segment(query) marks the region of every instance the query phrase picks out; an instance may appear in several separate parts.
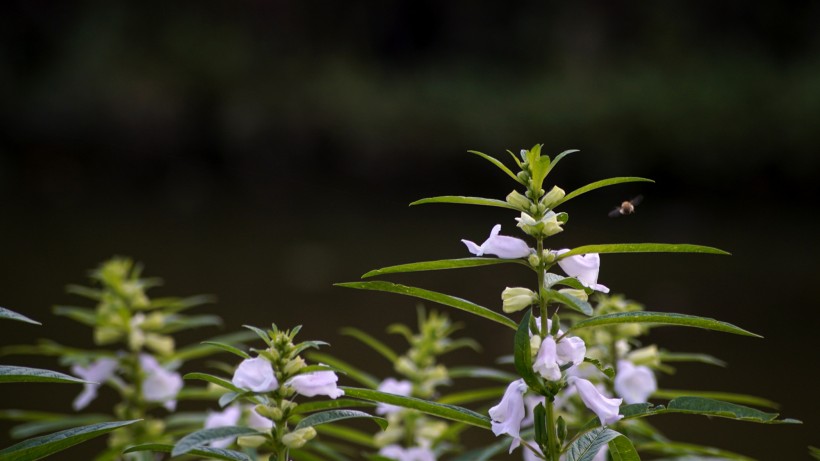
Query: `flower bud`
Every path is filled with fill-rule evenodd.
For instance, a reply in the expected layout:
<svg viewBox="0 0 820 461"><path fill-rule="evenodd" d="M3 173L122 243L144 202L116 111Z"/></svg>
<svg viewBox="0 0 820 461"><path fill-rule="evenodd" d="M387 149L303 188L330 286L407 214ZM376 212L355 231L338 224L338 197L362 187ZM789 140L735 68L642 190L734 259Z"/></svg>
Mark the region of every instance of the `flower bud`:
<svg viewBox="0 0 820 461"><path fill-rule="evenodd" d="M540 204L541 204L548 208L552 208L555 203L560 200L565 196L565 191L557 186L553 186L553 188L540 200Z"/></svg>
<svg viewBox="0 0 820 461"><path fill-rule="evenodd" d="M506 198L507 203L521 210L525 210L529 208L532 202L525 196L516 191L512 191Z"/></svg>
<svg viewBox="0 0 820 461"><path fill-rule="evenodd" d="M288 362L286 364L283 369L284 373L289 376L294 374L306 366L305 360L300 357L296 357L295 359L292 359Z"/></svg>
<svg viewBox="0 0 820 461"><path fill-rule="evenodd" d="M174 352L175 343L173 337L169 336L152 333L145 334L144 344L158 354L165 356L170 355Z"/></svg>
<svg viewBox="0 0 820 461"><path fill-rule="evenodd" d="M259 435L250 435L246 436L240 436L237 440L237 444L242 447L249 448L256 448L262 445L267 442L267 438L263 436Z"/></svg>
<svg viewBox="0 0 820 461"><path fill-rule="evenodd" d="M660 358L657 346L655 345L651 345L633 351L627 355L628 360L632 362L636 365L656 366L660 365Z"/></svg>
<svg viewBox="0 0 820 461"><path fill-rule="evenodd" d="M578 289L565 288L558 290L560 293L572 296L577 298L583 301L588 301L588 296L584 290Z"/></svg>
<svg viewBox="0 0 820 461"><path fill-rule="evenodd" d="M503 311L507 313L517 312L531 305L538 299L534 292L526 288L520 287L508 287L501 293L501 298L503 302Z"/></svg>
<svg viewBox="0 0 820 461"><path fill-rule="evenodd" d="M305 428L299 429L284 435L281 440L284 445L291 449L295 449L300 448L305 445L305 443L316 436L316 430L312 427L307 427Z"/></svg>
<svg viewBox="0 0 820 461"><path fill-rule="evenodd" d="M541 337L537 335L534 335L530 337L530 350L531 356L535 356L538 352L540 348L541 344Z"/></svg>
<svg viewBox="0 0 820 461"><path fill-rule="evenodd" d="M528 257L528 261L531 266L535 268L537 268L541 261L537 254L533 253Z"/></svg>
<svg viewBox="0 0 820 461"><path fill-rule="evenodd" d="M395 364L395 370L399 373L403 375L410 376L414 376L418 371L416 367L409 358L405 357L400 357Z"/></svg>

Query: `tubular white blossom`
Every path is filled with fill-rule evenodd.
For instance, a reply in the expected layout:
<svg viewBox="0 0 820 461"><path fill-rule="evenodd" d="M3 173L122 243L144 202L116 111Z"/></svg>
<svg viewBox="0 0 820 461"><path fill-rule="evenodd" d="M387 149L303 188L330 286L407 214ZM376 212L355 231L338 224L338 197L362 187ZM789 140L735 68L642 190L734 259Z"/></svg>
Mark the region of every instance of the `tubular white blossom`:
<svg viewBox="0 0 820 461"><path fill-rule="evenodd" d="M521 423L525 416L525 406L523 396L527 389L527 385L524 382L522 378L511 383L506 390L500 403L489 410L489 415L492 420L491 424L493 433L497 436L503 434L507 434L513 438L509 452L511 452L520 445L520 429Z"/></svg>
<svg viewBox="0 0 820 461"><path fill-rule="evenodd" d="M574 385L581 399L586 406L597 415L603 426L613 424L624 417L618 414L620 406L623 400L619 398L608 398L602 395L594 385L589 381L585 379L579 378L573 376L567 379L568 385Z"/></svg>
<svg viewBox="0 0 820 461"><path fill-rule="evenodd" d="M175 398L183 386L183 380L178 373L166 369L159 364L153 356L146 354L140 354L140 363L143 370L147 375L142 384L142 396L148 402L162 403L167 410L172 411L176 408L176 400Z"/></svg>
<svg viewBox="0 0 820 461"><path fill-rule="evenodd" d="M564 336L557 344L557 354L558 362L562 365L572 362L574 367L580 364L584 361L586 350L584 341L581 338L573 336Z"/></svg>
<svg viewBox="0 0 820 461"><path fill-rule="evenodd" d="M533 370L541 375L545 379L552 381L558 381L561 377L560 365L558 364L557 347L555 340L551 336L547 336L541 343L539 350L533 363Z"/></svg>
<svg viewBox="0 0 820 461"><path fill-rule="evenodd" d="M80 410L86 407L92 401L96 398L99 385L113 377L118 365L118 361L112 358L101 358L84 367L75 364L71 368L72 373L84 380L93 382L97 384L85 383L83 391L76 397L73 403L74 410Z"/></svg>
<svg viewBox="0 0 820 461"><path fill-rule="evenodd" d="M482 256L485 254L491 254L503 259L514 259L528 257L532 251L525 241L514 237L499 235L499 233L502 225L498 224L493 227L489 238L483 242L480 246L471 241L463 239L462 241L467 247L469 252L477 256Z"/></svg>
<svg viewBox="0 0 820 461"><path fill-rule="evenodd" d="M578 279L584 286L603 293L608 293L610 289L605 286L597 283L600 266L600 257L598 253L590 253L583 255L576 255L565 258L558 261L559 266L570 276ZM568 249L562 249L554 252L556 255L560 255L571 250Z"/></svg>
<svg viewBox="0 0 820 461"><path fill-rule="evenodd" d="M412 389L412 382L405 380L397 380L391 377L386 379L380 383L377 389L378 391L403 396L410 396ZM402 410L402 407L379 402L375 411L379 415L388 415Z"/></svg>
<svg viewBox="0 0 820 461"><path fill-rule="evenodd" d="M380 456L398 461L436 461L435 454L429 448L423 447L415 447L405 448L394 444L383 447L379 452Z"/></svg>
<svg viewBox="0 0 820 461"><path fill-rule="evenodd" d="M344 394L344 390L338 389L336 383L339 379L333 371L319 371L317 372L307 373L295 376L286 383L288 386L292 387L301 395L308 397L312 397L318 395L325 395L335 399Z"/></svg>
<svg viewBox="0 0 820 461"><path fill-rule="evenodd" d="M274 374L271 363L263 357L257 357L243 360L237 368L231 381L235 386L255 392L269 392L278 389L279 384Z"/></svg>
<svg viewBox="0 0 820 461"><path fill-rule="evenodd" d="M619 360L617 364L617 374L614 381L614 388L616 393L628 404L647 402L649 397L657 390L657 384L656 379L651 369L645 366L636 366L627 360Z"/></svg>
<svg viewBox="0 0 820 461"><path fill-rule="evenodd" d="M241 409L239 405L231 405L221 412L215 412L209 411L204 424L204 428L214 428L230 426L236 426L241 415ZM227 448L236 438L235 436L211 441L210 446L221 448Z"/></svg>

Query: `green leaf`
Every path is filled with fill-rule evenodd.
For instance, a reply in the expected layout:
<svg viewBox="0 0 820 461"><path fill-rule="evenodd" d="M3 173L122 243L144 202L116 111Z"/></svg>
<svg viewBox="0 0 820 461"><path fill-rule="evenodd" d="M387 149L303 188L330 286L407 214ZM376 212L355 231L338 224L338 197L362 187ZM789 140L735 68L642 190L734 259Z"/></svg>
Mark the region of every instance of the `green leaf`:
<svg viewBox="0 0 820 461"><path fill-rule="evenodd" d="M110 432L116 429L136 423L141 420L131 420L129 421L106 422L69 429L55 433L26 440L0 451L0 461L30 461L40 459L58 452L85 441Z"/></svg>
<svg viewBox="0 0 820 461"><path fill-rule="evenodd" d="M664 389L660 389L653 393L653 398L668 399L673 399L685 396L705 398L746 405L753 405L773 409L779 409L779 404L767 399L751 395L723 392L701 391Z"/></svg>
<svg viewBox="0 0 820 461"><path fill-rule="evenodd" d="M49 370L15 366L0 365L0 383L40 382L63 383L89 383L87 381L61 373Z"/></svg>
<svg viewBox="0 0 820 461"><path fill-rule="evenodd" d="M517 375L503 371L491 368L472 366L464 366L450 368L448 374L450 378L482 378L489 379L509 384L508 383L519 378Z"/></svg>
<svg viewBox="0 0 820 461"><path fill-rule="evenodd" d="M398 359L398 354L395 352L382 342L374 337L363 331L355 328L348 327L340 330L341 334L353 337L364 343L383 356L392 363L395 363Z"/></svg>
<svg viewBox="0 0 820 461"><path fill-rule="evenodd" d="M542 290L542 294L549 301L557 302L586 315L590 317L593 313L592 307L588 302L574 296L554 290L545 288Z"/></svg>
<svg viewBox="0 0 820 461"><path fill-rule="evenodd" d="M430 261L405 264L387 267L370 271L363 275L362 278L368 278L387 274L416 272L463 268L487 266L492 265L508 263L515 263L529 267L527 263L521 260L513 259L471 257L472 258L466 258Z"/></svg>
<svg viewBox="0 0 820 461"><path fill-rule="evenodd" d="M14 439L23 439L42 434L84 425L99 423L111 418L110 415L96 414L89 414L87 415L60 415L61 417L56 419L32 421L27 423L17 425L11 429L10 436Z"/></svg>
<svg viewBox="0 0 820 461"><path fill-rule="evenodd" d="M569 149L571 150L566 150L558 154L550 163L546 170L545 177L549 175L553 168L565 157L573 153L580 152L576 149Z"/></svg>
<svg viewBox="0 0 820 461"><path fill-rule="evenodd" d="M330 355L317 352L310 352L307 356L312 360L326 364L340 370L344 371L347 376L355 380L361 384L370 387L374 389L378 387L380 381L373 376L337 358Z"/></svg>
<svg viewBox="0 0 820 461"><path fill-rule="evenodd" d="M295 429L310 427L352 418L365 418L370 419L376 423L384 431L387 427L387 420L383 418L374 416L364 412L354 410L338 409L311 414L300 421L295 427Z"/></svg>
<svg viewBox="0 0 820 461"><path fill-rule="evenodd" d="M271 340L269 335L263 330L254 326L247 325L243 325L243 327L248 329L252 331L258 335L268 346L271 346Z"/></svg>
<svg viewBox="0 0 820 461"><path fill-rule="evenodd" d="M345 392L345 396L395 405L416 410L431 415L487 429L491 427L490 421L488 417L464 408L452 405L441 404L411 397L406 397L390 394L368 389L340 386Z"/></svg>
<svg viewBox="0 0 820 461"><path fill-rule="evenodd" d="M189 379L202 380L211 383L229 390L236 393L242 393L246 391L232 384L232 382L224 378L205 373L197 372L193 373L189 373L183 376L183 379Z"/></svg>
<svg viewBox="0 0 820 461"><path fill-rule="evenodd" d="M654 183L654 181L650 179L638 177L615 177L594 182L574 190L567 194L560 200L554 204L553 209L559 205L564 203L578 196L596 189L617 184L635 182L650 182Z"/></svg>
<svg viewBox="0 0 820 461"><path fill-rule="evenodd" d="M461 405L478 401L482 401L496 399L502 396L505 392L506 386L497 387L474 389L453 393L443 396L438 399L438 403L446 404Z"/></svg>
<svg viewBox="0 0 820 461"><path fill-rule="evenodd" d="M645 417L659 414L678 413L704 415L767 424L800 424L800 421L792 419L777 419L779 413L767 413L753 408L712 399L697 397L679 397L670 401L665 408L663 405L654 406L648 403L625 405L621 406L620 413L626 418Z"/></svg>
<svg viewBox="0 0 820 461"><path fill-rule="evenodd" d="M517 324L509 318L501 314L466 300L452 296L419 288L402 285L388 282L376 281L368 282L356 282L338 283L334 285L338 286L359 289L397 293L438 303L447 306L453 307L490 320L500 323L513 329L517 328Z"/></svg>
<svg viewBox="0 0 820 461"><path fill-rule="evenodd" d="M528 386L531 389L540 392L544 390L544 385L540 378L534 372L531 352L529 324L532 312L529 308L524 315L521 322L518 326L514 339L514 365L517 372Z"/></svg>
<svg viewBox="0 0 820 461"><path fill-rule="evenodd" d="M202 429L187 435L178 441L173 448L171 452L172 457L181 455L189 452L194 449L203 449L204 445L212 441L230 437L246 435L267 435L250 428L237 426L226 426L224 427L219 427Z"/></svg>
<svg viewBox="0 0 820 461"><path fill-rule="evenodd" d="M377 448L373 440L373 435L368 433L342 426L331 424L325 424L316 429L320 434L324 434L350 442L359 444L369 448Z"/></svg>
<svg viewBox="0 0 820 461"><path fill-rule="evenodd" d="M618 437L624 437L620 433L604 427L600 427L588 432L575 440L567 449L566 456L566 461L592 461L599 451L612 440Z"/></svg>
<svg viewBox="0 0 820 461"><path fill-rule="evenodd" d="M485 159L490 162L504 172L514 180L519 183L526 186L526 184L519 179L514 173L505 166L502 162L495 158L481 152L472 150L468 150L468 152L479 156Z"/></svg>
<svg viewBox="0 0 820 461"><path fill-rule="evenodd" d="M179 360L186 361L209 356L218 353L218 350L208 344L195 343L179 349L169 357L169 360ZM208 341L234 345L243 344L256 339L257 335L250 331L239 331L228 334L215 336L208 339Z"/></svg>
<svg viewBox="0 0 820 461"><path fill-rule="evenodd" d="M640 461L640 457L636 449L633 445L630 439L625 436L621 436L610 440L608 444L610 457L611 457L613 461Z"/></svg>
<svg viewBox="0 0 820 461"><path fill-rule="evenodd" d="M820 460L820 449L816 447L812 446L808 446L809 452L809 454L815 459Z"/></svg>
<svg viewBox="0 0 820 461"><path fill-rule="evenodd" d="M244 359L250 359L251 357L248 353L236 347L231 345L213 341L204 341L200 343L202 344L209 345L227 352L229 352L240 357Z"/></svg>
<svg viewBox="0 0 820 461"><path fill-rule="evenodd" d="M661 362L696 362L724 367L728 364L726 362L708 354L696 353L683 353L677 352L659 351L659 358Z"/></svg>
<svg viewBox="0 0 820 461"><path fill-rule="evenodd" d="M206 304L216 303L216 298L214 295L202 294L182 298L176 297L156 298L151 300L151 309L163 308L167 312L178 312Z"/></svg>
<svg viewBox="0 0 820 461"><path fill-rule="evenodd" d="M436 197L426 198L415 201L410 204L411 206L423 204L436 203L462 204L488 206L503 208L518 211L516 208L504 201L500 200L477 197L457 196L440 196Z"/></svg>
<svg viewBox="0 0 820 461"><path fill-rule="evenodd" d="M568 331L577 330L583 328L604 326L625 323L646 323L660 326L669 325L691 327L761 338L762 336L755 334L728 323L709 318L683 314L643 311L633 311L607 314L579 321L570 327Z"/></svg>
<svg viewBox="0 0 820 461"><path fill-rule="evenodd" d="M570 256L592 253L699 253L723 255L731 255L727 252L716 248L706 246L687 244L645 243L628 243L626 244L603 244L587 245L575 248L558 256L557 259L560 260Z"/></svg>
<svg viewBox="0 0 820 461"><path fill-rule="evenodd" d="M291 414L296 414L296 415L331 409L357 407L372 407L376 405L371 402L351 399L337 398L338 399L313 401L302 403L295 407Z"/></svg>
<svg viewBox="0 0 820 461"><path fill-rule="evenodd" d="M2 318L38 325L42 325L40 322L36 321L14 311L1 307L0 308L0 318Z"/></svg>
<svg viewBox="0 0 820 461"><path fill-rule="evenodd" d="M584 362L590 363L594 365L597 369L603 373L610 379L614 379L615 375L615 370L611 367L607 367L602 364L599 360L587 357L584 357Z"/></svg>
<svg viewBox="0 0 820 461"><path fill-rule="evenodd" d="M164 326L156 331L157 333L166 334L174 333L180 331L208 326L221 326L223 323L221 317L214 315L195 315L191 316L177 315L170 315L166 317Z"/></svg>
<svg viewBox="0 0 820 461"><path fill-rule="evenodd" d="M102 300L102 291L100 290L78 285L71 284L66 286L66 292L70 294L74 294L83 297L96 301Z"/></svg>
<svg viewBox="0 0 820 461"><path fill-rule="evenodd" d="M87 326L94 327L97 325L97 315L95 309L71 306L56 306L52 309L54 314L60 316L67 317Z"/></svg>
<svg viewBox="0 0 820 461"><path fill-rule="evenodd" d="M247 454L237 451L228 449L205 446L189 450L188 454L202 457L211 458L229 461L254 461ZM167 444L147 443L129 447L123 453L130 453L147 451L167 453L171 453L173 449L173 445Z"/></svg>
<svg viewBox="0 0 820 461"><path fill-rule="evenodd" d="M702 455L724 460L747 461L754 461L754 459L732 452L716 448L692 444L670 441L664 441L662 442L646 442L638 445L638 449L642 452L661 455L681 456L694 455Z"/></svg>
<svg viewBox="0 0 820 461"><path fill-rule="evenodd" d="M311 340L307 341L304 341L296 345L295 344L293 355L301 354L304 351L308 349L318 349L323 346L329 346L329 343L323 341L315 340Z"/></svg>

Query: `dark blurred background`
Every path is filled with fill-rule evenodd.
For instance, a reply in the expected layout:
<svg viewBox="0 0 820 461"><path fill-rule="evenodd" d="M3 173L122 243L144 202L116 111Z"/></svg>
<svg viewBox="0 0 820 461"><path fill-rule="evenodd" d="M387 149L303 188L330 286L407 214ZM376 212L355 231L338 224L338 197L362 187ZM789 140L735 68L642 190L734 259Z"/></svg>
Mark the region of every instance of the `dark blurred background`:
<svg viewBox="0 0 820 461"><path fill-rule="evenodd" d="M549 178L567 191L604 177L634 175L654 178L658 183L618 186L591 193L565 206L572 219L554 245L654 241L708 244L733 252L733 257L685 255L605 255L599 281L653 309L717 317L765 335L765 341L688 329L656 329L651 338L672 350L711 353L730 362L728 369L683 365L676 376L661 376L660 387L754 393L781 402L783 415L805 420L804 426L768 426L684 416L657 419L671 438L716 445L765 460L806 459L806 445L818 445L816 285L818 281L817 208L820 138L820 2L785 2L410 2L230 2L10 1L0 6L0 280L0 304L41 320L45 327L0 323L4 345L47 337L69 344L90 345L89 331L49 312L52 305L82 302L64 293L64 284L86 282L86 272L111 255L128 255L147 264L146 274L165 278L160 295L217 294L219 303L202 310L223 315L228 332L244 324L305 325L303 336L331 341L331 352L349 360L362 356L381 377L391 373L388 365L337 329L355 325L402 347L382 331L390 322L415 320L413 299L332 288L332 282L354 280L369 269L411 261L468 256L459 238L483 241L493 223L503 223L508 234L514 233L513 216L500 210L439 205L407 209L407 203L430 194L505 196L516 184L466 149L501 155L543 142L548 153L578 148ZM499 290L525 280L521 271L487 268L395 278L500 308ZM53 385L5 387L2 405L65 411L79 389ZM484 347L484 352L453 355L451 363L484 363L510 351L512 333L449 310ZM635 216L615 220L605 217L614 205L639 193L646 197ZM3 363L55 364L4 356ZM186 336L191 342L219 332L214 330ZM58 459L82 459L80 447Z"/></svg>

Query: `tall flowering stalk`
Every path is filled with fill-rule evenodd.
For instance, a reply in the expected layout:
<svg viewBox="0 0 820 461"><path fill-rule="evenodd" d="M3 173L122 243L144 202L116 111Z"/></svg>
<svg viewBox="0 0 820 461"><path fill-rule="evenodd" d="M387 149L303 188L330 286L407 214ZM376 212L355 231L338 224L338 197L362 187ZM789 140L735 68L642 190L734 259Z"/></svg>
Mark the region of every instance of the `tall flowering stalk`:
<svg viewBox="0 0 820 461"><path fill-rule="evenodd" d="M488 417L464 409L355 389L346 390L350 396L395 404L491 430L496 436L507 435L510 442L503 447L511 452L523 443L527 458L554 461L598 461L609 452L615 460L640 460L632 439L643 441L630 430L642 418L665 413L698 414L765 423L796 421L776 419L778 415L699 395L677 396L664 405L653 405L645 401L658 390L652 371L637 359L641 351L631 350L626 335L605 337L614 329L640 330L647 325L672 325L699 328L753 337L759 336L730 324L705 317L630 309L610 311L593 309L589 297L610 292L610 288L598 281L602 254L657 252L729 254L721 250L700 245L643 243L588 245L569 249L552 242L564 232L570 216L562 210L567 202L591 190L622 183L651 181L641 177L617 177L597 181L567 193L556 185L545 187L545 180L554 167L574 150L566 151L550 159L539 144L517 156L509 152L519 171L514 172L497 159L473 150L515 181L522 189L513 191L503 200L464 196L442 196L418 200L414 204L445 203L498 207L516 212L515 223L527 240L509 234L511 228L497 223L484 241L462 240L468 252L476 257L421 262L383 268L365 274L363 278L399 273L474 267L508 263L524 266L533 272L534 285L527 287L508 287L501 292L502 311L507 314L524 313L519 321L465 299L420 288L380 281L349 282L340 286L402 294L457 308L515 330L512 340L516 378L510 382L499 403L488 410ZM500 449L497 445L464 456L485 457ZM698 454L679 447L679 455Z"/></svg>

